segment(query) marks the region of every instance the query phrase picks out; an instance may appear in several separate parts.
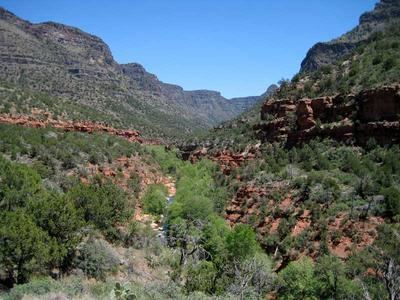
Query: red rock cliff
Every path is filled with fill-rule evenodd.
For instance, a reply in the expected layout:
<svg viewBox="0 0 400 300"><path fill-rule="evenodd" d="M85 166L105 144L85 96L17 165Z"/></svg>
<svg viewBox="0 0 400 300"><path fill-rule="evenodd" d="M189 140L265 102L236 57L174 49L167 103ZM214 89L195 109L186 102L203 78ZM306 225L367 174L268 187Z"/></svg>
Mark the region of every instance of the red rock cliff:
<svg viewBox="0 0 400 300"><path fill-rule="evenodd" d="M400 84L363 91L357 95L341 95L311 99L302 99L297 101L289 100L269 100L262 106L261 115L263 122L255 126L259 136L264 142L283 142L292 145L304 142L316 137L327 137L343 141L351 141L360 144L365 144L371 137L381 144L400 143L400 125L399 121L400 109Z"/></svg>

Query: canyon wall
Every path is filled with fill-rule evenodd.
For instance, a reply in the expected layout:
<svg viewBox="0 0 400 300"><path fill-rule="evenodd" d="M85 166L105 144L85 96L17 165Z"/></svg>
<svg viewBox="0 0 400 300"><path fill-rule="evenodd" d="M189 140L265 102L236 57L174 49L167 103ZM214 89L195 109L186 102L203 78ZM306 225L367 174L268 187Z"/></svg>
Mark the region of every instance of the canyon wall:
<svg viewBox="0 0 400 300"><path fill-rule="evenodd" d="M288 99L280 100L270 100L263 104L261 111L261 123L254 126L258 136L263 142L283 142L290 146L305 142L317 137L333 139L362 145L368 142L369 138L373 138L380 144L391 144L400 142L400 85L399 84L363 91L356 95L341 95L309 99L303 99L296 101Z"/></svg>

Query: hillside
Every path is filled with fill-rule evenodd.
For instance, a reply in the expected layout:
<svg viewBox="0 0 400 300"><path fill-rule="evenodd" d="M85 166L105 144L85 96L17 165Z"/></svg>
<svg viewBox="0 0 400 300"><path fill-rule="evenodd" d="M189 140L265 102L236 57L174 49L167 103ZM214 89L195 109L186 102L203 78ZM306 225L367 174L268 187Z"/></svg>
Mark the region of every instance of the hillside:
<svg viewBox="0 0 400 300"><path fill-rule="evenodd" d="M364 14L374 20L373 15L380 22L367 25L362 20L360 25L342 37L333 41L338 41L355 32L363 32L362 43L356 43L346 54L340 55L319 67L301 71L290 80L281 80L279 89L264 102L273 107L276 100L277 105L283 101L294 104L301 100L329 97L345 98L346 105L351 105L352 96L371 89L378 89L385 85L399 84L400 72L400 53L399 49L400 41L400 20L398 16L399 1L383 1L377 5L375 10ZM199 143L203 139L206 144L233 145L244 150L246 143L257 143L263 133L258 131L267 123L274 120L274 115L267 116L261 112L262 103L260 103L248 111L212 130L203 138L195 142ZM361 20L367 18L362 16Z"/></svg>
<svg viewBox="0 0 400 300"><path fill-rule="evenodd" d="M331 42L318 44L310 49L298 74L291 80L280 80L279 87L272 85L263 95L226 100L219 92L205 90L187 91L178 86L164 83L138 63L120 65L115 62L108 48L100 39L68 26L51 23L31 24L4 10L0 11L0 66L2 80L0 86L0 299L7 299L270 299L400 299L400 29L398 0L381 0L373 11L363 14L357 27Z"/></svg>
<svg viewBox="0 0 400 300"><path fill-rule="evenodd" d="M81 118L89 114L97 121L106 121L124 127L130 127L141 131L146 135L161 137L183 135L199 129L204 129L233 117L244 111L260 98L250 98L245 101L226 100L220 93L206 90L196 91L185 91L179 86L163 83L154 75L149 73L140 65L136 63L120 65L115 61L109 48L101 39L73 27L51 22L36 24L23 20L0 7L0 73L2 98L1 107L27 113L32 108L45 108L68 119ZM12 104L22 92L29 101L24 101L24 108ZM81 115L78 111L85 111Z"/></svg>
<svg viewBox="0 0 400 300"><path fill-rule="evenodd" d="M338 38L326 43L318 43L310 49L301 64L301 73L315 71L324 66L329 65L341 59L348 54L352 52L355 48L367 43L369 38L374 34L382 31L392 24L398 22L400 17L400 2L397 0L385 0L378 3L373 11L364 13L360 18L359 25L347 33Z"/></svg>
<svg viewBox="0 0 400 300"><path fill-rule="evenodd" d="M189 140L179 146L184 158L194 162L207 158L219 164L225 177L220 183L231 193L225 207L225 217L231 225L246 224L253 227L264 250L276 260L276 269L283 277L298 267L298 276L279 291L278 295L288 300L296 294L292 289L306 290L318 298L333 298L308 289L303 289L298 285L303 275L319 274L318 263L325 259L333 261L339 257L344 263L341 267L356 286L360 284L370 299L382 297L376 293L388 295L396 292L383 288L381 277L359 273L360 264L367 264L373 260L369 255L382 246L380 239L388 241L390 234L398 234L400 195L399 170L395 162L399 156L400 128L400 60L398 48L400 40L399 21L399 1L388 1L382 0L373 11L366 13L361 17L359 26L341 37L329 43L316 45L309 51L300 71L292 80L281 80L279 89L265 101L234 119L217 126L205 136ZM393 283L399 278L399 257L387 248L380 253L392 258L397 270L389 281ZM314 268L306 264L304 257L309 257L318 264ZM342 295L337 299L367 299L360 296ZM358 270L353 274L350 268Z"/></svg>

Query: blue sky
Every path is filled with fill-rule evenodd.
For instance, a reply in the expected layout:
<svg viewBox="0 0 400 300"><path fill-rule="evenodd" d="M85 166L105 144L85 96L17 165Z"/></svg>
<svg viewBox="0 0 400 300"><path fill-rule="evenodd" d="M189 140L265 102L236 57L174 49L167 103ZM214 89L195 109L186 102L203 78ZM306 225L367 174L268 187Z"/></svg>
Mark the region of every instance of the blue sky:
<svg viewBox="0 0 400 300"><path fill-rule="evenodd" d="M120 63L135 62L141 63L148 71L156 74L161 81L182 85L186 90L201 89L219 90L226 97L257 95L263 93L268 86L282 78L290 78L299 70L300 64L308 49L317 41L327 41L340 35L357 25L359 16L364 12L372 9L377 0L176 0L117 0L111 1L91 0L0 0L0 5L31 22L54 21L74 26L100 37L109 45L115 58Z"/></svg>

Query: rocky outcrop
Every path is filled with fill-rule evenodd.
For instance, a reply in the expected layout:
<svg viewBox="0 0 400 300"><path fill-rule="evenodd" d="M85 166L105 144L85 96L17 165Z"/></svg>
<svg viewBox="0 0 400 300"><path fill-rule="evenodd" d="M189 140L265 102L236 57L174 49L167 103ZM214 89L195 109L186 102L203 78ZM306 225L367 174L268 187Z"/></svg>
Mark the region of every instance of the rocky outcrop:
<svg viewBox="0 0 400 300"><path fill-rule="evenodd" d="M207 148L203 147L203 148L197 150L193 149L193 152L190 152L188 159L193 163L197 162L200 158L206 158L211 160L217 163L220 167L222 172L226 175L230 175L232 170L242 165L247 161L254 160L260 145L246 147L245 151L236 153L230 150L225 149L223 150L218 150L215 152L209 152Z"/></svg>
<svg viewBox="0 0 400 300"><path fill-rule="evenodd" d="M363 91L356 95L341 95L311 99L303 99L298 101L288 100L270 100L262 105L261 116L263 122L254 127L263 142L283 142L290 146L311 140L316 137L325 138L330 138L341 141L353 142L363 145L372 137L380 144L400 143L400 85L392 85L374 89Z"/></svg>
<svg viewBox="0 0 400 300"><path fill-rule="evenodd" d="M350 53L359 43L317 43L308 51L304 59L301 64L301 72L311 72L316 70L325 65L329 65L341 58Z"/></svg>
<svg viewBox="0 0 400 300"><path fill-rule="evenodd" d="M138 131L125 129L117 129L106 124L89 121L76 121L56 119L52 118L51 114L44 112L38 113L36 110L35 114L27 116L28 115L0 114L0 123L19 125L29 127L38 128L51 127L68 131L84 132L89 134L97 132L101 132L121 137L131 142L135 142L149 144L160 144L160 141L143 139Z"/></svg>

